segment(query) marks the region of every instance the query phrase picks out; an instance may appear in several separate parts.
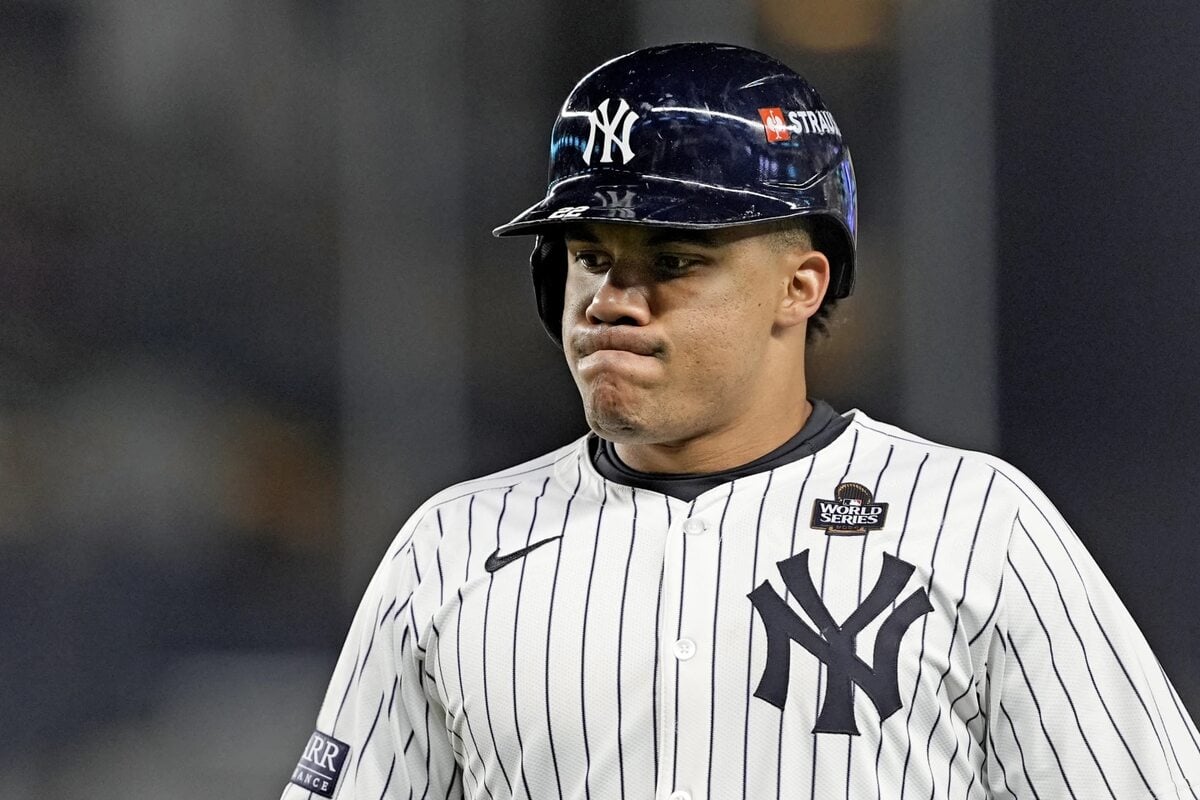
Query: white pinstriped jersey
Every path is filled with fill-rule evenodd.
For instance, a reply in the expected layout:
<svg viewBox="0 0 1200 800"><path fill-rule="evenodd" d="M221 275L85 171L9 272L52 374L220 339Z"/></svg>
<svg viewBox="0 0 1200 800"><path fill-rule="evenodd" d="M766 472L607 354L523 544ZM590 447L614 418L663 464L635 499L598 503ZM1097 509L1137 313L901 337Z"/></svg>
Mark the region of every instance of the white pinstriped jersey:
<svg viewBox="0 0 1200 800"><path fill-rule="evenodd" d="M1071 529L1026 477L996 458L936 445L852 411L850 424L836 440L812 456L717 487L687 502L605 481L590 464L585 439L522 466L450 488L429 500L401 531L365 593L318 717L317 729L337 744L308 748L310 758L348 746L332 796L345 800L397 798L731 800L735 798L921 798L1196 798L1200 785L1197 731L1140 632ZM858 535L826 531L813 512L847 482L867 488L874 504L888 506L882 524ZM318 796L289 783L283 800Z"/></svg>

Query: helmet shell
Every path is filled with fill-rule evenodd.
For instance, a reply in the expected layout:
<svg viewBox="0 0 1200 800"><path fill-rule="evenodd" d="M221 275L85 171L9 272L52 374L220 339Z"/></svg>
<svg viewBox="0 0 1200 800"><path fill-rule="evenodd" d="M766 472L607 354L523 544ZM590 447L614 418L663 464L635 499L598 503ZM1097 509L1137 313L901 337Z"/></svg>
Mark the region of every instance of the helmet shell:
<svg viewBox="0 0 1200 800"><path fill-rule="evenodd" d="M547 195L494 232L498 236L528 233L539 235L531 260L541 316L553 338L560 342L563 258L556 245L562 223L584 220L685 228L716 228L811 216L815 245L829 256L832 269L829 298L848 297L853 286L856 231L856 188L850 155L836 122L813 87L780 61L751 49L716 43L683 43L645 48L609 61L585 76L567 96L552 130Z"/></svg>

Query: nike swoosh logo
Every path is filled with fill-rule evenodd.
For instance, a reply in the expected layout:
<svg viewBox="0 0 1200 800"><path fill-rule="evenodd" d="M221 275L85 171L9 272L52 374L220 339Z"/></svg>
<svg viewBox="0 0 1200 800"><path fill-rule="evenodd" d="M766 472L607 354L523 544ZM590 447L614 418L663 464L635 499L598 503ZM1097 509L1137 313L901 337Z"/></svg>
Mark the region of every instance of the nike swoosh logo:
<svg viewBox="0 0 1200 800"><path fill-rule="evenodd" d="M537 548L547 543L563 538L559 535L542 540L515 551L504 555L500 554L499 548L488 556L485 562L484 567L487 572L492 573L509 564L524 557Z"/></svg>

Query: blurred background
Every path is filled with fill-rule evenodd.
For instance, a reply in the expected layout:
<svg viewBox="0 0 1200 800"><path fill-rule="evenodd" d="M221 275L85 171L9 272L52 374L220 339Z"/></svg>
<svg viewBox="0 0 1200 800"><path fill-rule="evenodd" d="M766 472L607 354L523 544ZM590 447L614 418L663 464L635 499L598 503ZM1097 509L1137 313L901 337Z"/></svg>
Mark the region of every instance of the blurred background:
<svg viewBox="0 0 1200 800"><path fill-rule="evenodd" d="M1199 4L1033 3L857 0L393 2L297 0L0 0L0 724L0 799L277 797L307 737L357 598L394 532L425 497L448 484L535 456L584 432L571 380L537 320L526 265L528 241L494 240L488 232L542 195L550 122L576 78L605 59L646 44L703 37L759 47L785 60L819 86L854 151L861 196L860 287L813 356L813 394L946 442L997 452L1034 477L1074 525L1128 604L1193 713L1200 711L1200 632L1195 611L1200 529L1189 487L1197 482L1200 327L1200 169Z"/></svg>

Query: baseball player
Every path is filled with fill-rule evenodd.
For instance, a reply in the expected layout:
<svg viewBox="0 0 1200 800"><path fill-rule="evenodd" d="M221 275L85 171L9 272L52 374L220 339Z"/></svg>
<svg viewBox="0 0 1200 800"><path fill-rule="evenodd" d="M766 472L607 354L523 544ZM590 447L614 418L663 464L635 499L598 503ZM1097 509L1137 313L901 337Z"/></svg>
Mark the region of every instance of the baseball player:
<svg viewBox="0 0 1200 800"><path fill-rule="evenodd" d="M584 77L568 97L553 127L548 194L495 233L536 235L532 264L539 311L577 383L591 432L542 458L437 493L403 527L365 593L316 722L283 798L481 798L689 800L862 798L1196 798L1200 785L1198 733L1138 629L1067 523L1030 480L997 458L938 445L855 411L839 414L806 394L805 344L855 282L856 191L850 156L835 120L813 88L784 64L755 51L717 44L679 44L640 50L606 63Z"/></svg>

